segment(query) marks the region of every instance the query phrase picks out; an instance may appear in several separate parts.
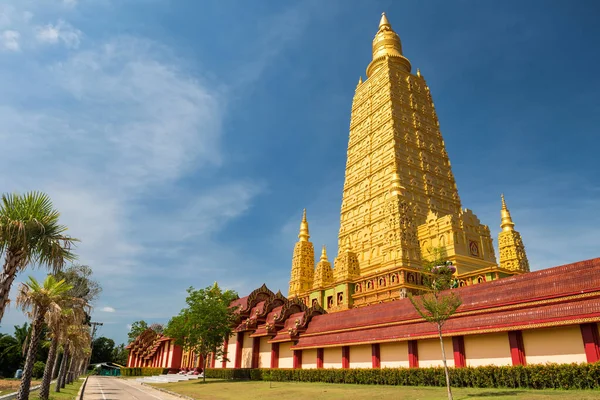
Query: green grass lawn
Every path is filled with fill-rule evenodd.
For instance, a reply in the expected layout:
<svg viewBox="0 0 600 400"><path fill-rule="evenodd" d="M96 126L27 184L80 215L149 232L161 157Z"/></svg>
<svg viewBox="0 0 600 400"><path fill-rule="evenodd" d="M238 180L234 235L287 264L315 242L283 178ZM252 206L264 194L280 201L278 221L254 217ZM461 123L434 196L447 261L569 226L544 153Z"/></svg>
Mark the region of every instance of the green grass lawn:
<svg viewBox="0 0 600 400"><path fill-rule="evenodd" d="M265 400L297 400L301 399L320 400L341 399L345 400L372 399L394 399L417 400L446 399L446 388L429 387L382 386L341 384L313 383L279 382L207 380L207 384L197 381L191 381L163 384L152 384L159 387L197 399L226 400L256 399ZM545 390L541 391L514 389L492 389L454 388L453 393L455 399L527 399L538 400L551 399L555 400L570 399L600 399L600 391L571 391Z"/></svg>
<svg viewBox="0 0 600 400"><path fill-rule="evenodd" d="M55 386L54 384L51 385L50 394L50 399L55 400L67 400L67 399L71 400L75 400L79 390L84 381L83 379L77 379L71 384L67 384L64 389L63 389L58 393L54 392ZM37 391L31 393L30 397L32 400L38 398Z"/></svg>

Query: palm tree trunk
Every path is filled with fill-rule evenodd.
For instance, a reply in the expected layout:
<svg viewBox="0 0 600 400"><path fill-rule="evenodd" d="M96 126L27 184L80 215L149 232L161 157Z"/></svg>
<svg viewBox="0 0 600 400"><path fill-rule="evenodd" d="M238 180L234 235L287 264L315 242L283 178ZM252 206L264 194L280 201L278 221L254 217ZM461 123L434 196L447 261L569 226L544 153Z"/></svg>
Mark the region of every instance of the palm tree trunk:
<svg viewBox="0 0 600 400"><path fill-rule="evenodd" d="M447 365L445 350L445 349L442 336L442 327L439 323L438 326L438 330L441 347L442 354L442 358L444 369L446 381L447 389L448 400L453 400L453 396L452 394L450 382L449 371Z"/></svg>
<svg viewBox="0 0 600 400"><path fill-rule="evenodd" d="M71 384L73 381L73 366L75 358L76 357L72 356L69 363L69 368L67 369L66 382L67 384Z"/></svg>
<svg viewBox="0 0 600 400"><path fill-rule="evenodd" d="M28 400L33 370L40 336L44 319L45 310L41 309L36 309L35 314L35 319L32 328L31 338L25 364L20 386L17 396L17 400Z"/></svg>
<svg viewBox="0 0 600 400"><path fill-rule="evenodd" d="M65 343L64 348L63 355L57 380L55 388L55 392L60 392L60 388L64 388L64 382L66 371L66 367L67 367L66 363L69 356L69 354L68 343Z"/></svg>
<svg viewBox="0 0 600 400"><path fill-rule="evenodd" d="M0 275L0 322L2 321L3 315L6 307L9 301L9 293L13 282L16 276L17 271L23 260L23 251L21 250L15 251L8 249L5 255L5 260L2 272Z"/></svg>
<svg viewBox="0 0 600 400"><path fill-rule="evenodd" d="M58 375L59 369L59 352L57 347L56 357L55 358L53 367L52 372L51 379L56 379Z"/></svg>
<svg viewBox="0 0 600 400"><path fill-rule="evenodd" d="M53 369L56 364L55 360L58 359L57 355L58 341L58 337L53 337L52 340L48 355L48 358L46 362L44 373L39 395L40 399L44 400L48 400L49 397L50 385L52 378Z"/></svg>

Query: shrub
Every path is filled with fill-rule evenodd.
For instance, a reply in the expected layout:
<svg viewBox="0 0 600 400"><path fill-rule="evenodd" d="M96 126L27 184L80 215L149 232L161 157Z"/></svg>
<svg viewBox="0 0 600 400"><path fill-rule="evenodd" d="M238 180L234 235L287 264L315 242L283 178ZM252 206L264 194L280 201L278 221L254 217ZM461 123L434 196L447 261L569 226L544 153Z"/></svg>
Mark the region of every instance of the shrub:
<svg viewBox="0 0 600 400"><path fill-rule="evenodd" d="M45 367L45 363L41 361L37 361L34 363L32 375L34 378L38 378L38 379L43 377Z"/></svg>
<svg viewBox="0 0 600 400"><path fill-rule="evenodd" d="M553 389L600 389L600 362L583 364L555 364L520 366L489 366L458 368L452 368L450 376L452 387ZM212 369L206 369L206 378L255 380L368 384L374 384L420 386L445 386L444 368L437 368L393 368L371 369Z"/></svg>
<svg viewBox="0 0 600 400"><path fill-rule="evenodd" d="M156 375L167 374L169 370L168 368L163 368L137 367L135 368L120 368L121 376L152 376Z"/></svg>

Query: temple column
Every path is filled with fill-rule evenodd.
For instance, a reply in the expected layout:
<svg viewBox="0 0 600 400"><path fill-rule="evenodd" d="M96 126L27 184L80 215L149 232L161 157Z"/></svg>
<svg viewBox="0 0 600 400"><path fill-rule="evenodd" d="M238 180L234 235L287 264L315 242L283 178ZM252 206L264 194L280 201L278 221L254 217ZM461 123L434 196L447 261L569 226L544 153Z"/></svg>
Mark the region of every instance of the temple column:
<svg viewBox="0 0 600 400"><path fill-rule="evenodd" d="M372 351L372 368L380 368L380 345L377 343L375 343L371 345Z"/></svg>
<svg viewBox="0 0 600 400"><path fill-rule="evenodd" d="M587 362L592 363L600 361L600 339L598 329L596 323L587 323L580 325L581 332L585 350Z"/></svg>
<svg viewBox="0 0 600 400"><path fill-rule="evenodd" d="M419 366L418 353L418 348L417 341L415 340L409 340L408 343L408 351L409 367L412 368L418 368Z"/></svg>
<svg viewBox="0 0 600 400"><path fill-rule="evenodd" d="M216 365L216 352L215 350L212 354L211 359L210 368L214 369Z"/></svg>
<svg viewBox="0 0 600 400"><path fill-rule="evenodd" d="M350 358L350 347L348 346L342 346L342 368L347 369L349 368Z"/></svg>
<svg viewBox="0 0 600 400"><path fill-rule="evenodd" d="M464 336L456 336L452 337L454 357L455 368L459 368L466 367L466 361L464 341Z"/></svg>
<svg viewBox="0 0 600 400"><path fill-rule="evenodd" d="M302 350L293 350L293 368L296 369L301 369L302 367Z"/></svg>
<svg viewBox="0 0 600 400"><path fill-rule="evenodd" d="M526 358L522 336L522 332L520 331L510 331L508 332L511 355L513 365L526 365Z"/></svg>
<svg viewBox="0 0 600 400"><path fill-rule="evenodd" d="M253 340L252 347L252 351L251 368L258 368L259 366L259 361L260 341L260 337L254 337Z"/></svg>
<svg viewBox="0 0 600 400"><path fill-rule="evenodd" d="M242 362L242 352L243 346L244 332L239 332L237 333L236 346L235 361L234 368L241 368Z"/></svg>
<svg viewBox="0 0 600 400"><path fill-rule="evenodd" d="M227 362L229 338L226 338L223 345L222 362L222 368L227 368Z"/></svg>
<svg viewBox="0 0 600 400"><path fill-rule="evenodd" d="M279 366L279 343L272 343L271 346L271 363L270 368L278 368Z"/></svg>
<svg viewBox="0 0 600 400"><path fill-rule="evenodd" d="M128 358L126 366L129 367L131 367L132 356L132 352L130 351L129 350Z"/></svg>
<svg viewBox="0 0 600 400"><path fill-rule="evenodd" d="M318 348L317 351L317 367L318 369L322 369L323 367L324 349L322 348Z"/></svg>

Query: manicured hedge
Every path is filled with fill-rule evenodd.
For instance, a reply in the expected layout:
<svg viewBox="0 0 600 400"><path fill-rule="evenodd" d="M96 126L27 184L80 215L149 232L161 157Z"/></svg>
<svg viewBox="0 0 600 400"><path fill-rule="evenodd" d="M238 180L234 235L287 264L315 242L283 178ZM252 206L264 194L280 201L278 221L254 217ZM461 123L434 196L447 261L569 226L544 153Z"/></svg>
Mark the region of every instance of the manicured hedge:
<svg viewBox="0 0 600 400"><path fill-rule="evenodd" d="M169 370L168 368L152 368L146 367L142 368L138 367L136 368L120 368L121 376L152 376L164 374L167 374Z"/></svg>
<svg viewBox="0 0 600 400"><path fill-rule="evenodd" d="M450 372L452 387L555 389L600 389L600 362L591 364L555 364L520 366L490 366L459 368L452 368ZM445 386L444 368L383 368L381 369L207 369L206 374L207 378L283 381L317 382L363 384L403 385L414 386Z"/></svg>

